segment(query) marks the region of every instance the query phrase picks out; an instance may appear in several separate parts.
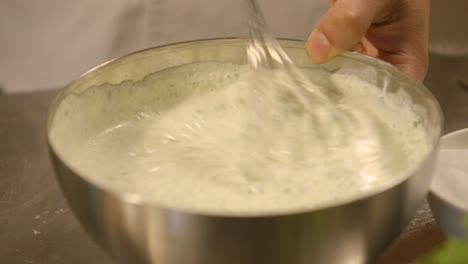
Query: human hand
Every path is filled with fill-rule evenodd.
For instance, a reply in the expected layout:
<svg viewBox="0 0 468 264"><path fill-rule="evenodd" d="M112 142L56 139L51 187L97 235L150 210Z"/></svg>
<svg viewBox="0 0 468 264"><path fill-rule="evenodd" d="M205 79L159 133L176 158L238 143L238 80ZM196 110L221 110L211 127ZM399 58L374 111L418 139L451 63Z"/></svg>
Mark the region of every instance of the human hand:
<svg viewBox="0 0 468 264"><path fill-rule="evenodd" d="M426 75L428 64L428 32L430 1L426 0L330 0L331 7L321 19L309 37L307 44L307 50L310 57L315 63L323 63L348 50L353 50L388 62L394 65L404 72L422 81Z"/></svg>

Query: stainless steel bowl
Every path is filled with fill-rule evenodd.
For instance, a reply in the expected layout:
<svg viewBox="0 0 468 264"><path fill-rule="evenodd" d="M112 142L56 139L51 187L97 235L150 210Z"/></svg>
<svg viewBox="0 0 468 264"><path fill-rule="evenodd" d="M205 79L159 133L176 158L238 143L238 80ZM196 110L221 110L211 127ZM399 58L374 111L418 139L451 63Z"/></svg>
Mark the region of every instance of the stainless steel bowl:
<svg viewBox="0 0 468 264"><path fill-rule="evenodd" d="M95 184L73 170L60 148L51 136L50 130L54 123L56 110L65 98L71 95L79 96L91 87L120 83L125 80L136 81L151 73L170 67L198 61L213 61L246 63L246 41L241 39L219 39L184 43L149 49L106 63L90 71L68 86L54 101L50 110L48 124L48 140L58 180L71 207L82 225L97 242L121 263L196 264L256 264L361 263L368 263L381 253L396 237L408 222L428 191L432 173L436 150L442 128L442 115L438 104L425 87L419 82L403 74L389 64L355 53L347 53L321 67L310 63L304 51L304 43L297 41L282 41L282 45L295 62L302 67L319 67L327 72L346 71L380 87L388 82L387 91L394 92L400 88L404 89L415 103L419 104L425 111L418 111L426 125L433 143L433 151L412 170L403 175L398 175L384 187L364 194L352 201L317 210L267 216L218 215L180 210L142 201L135 196L116 193L102 186Z"/></svg>

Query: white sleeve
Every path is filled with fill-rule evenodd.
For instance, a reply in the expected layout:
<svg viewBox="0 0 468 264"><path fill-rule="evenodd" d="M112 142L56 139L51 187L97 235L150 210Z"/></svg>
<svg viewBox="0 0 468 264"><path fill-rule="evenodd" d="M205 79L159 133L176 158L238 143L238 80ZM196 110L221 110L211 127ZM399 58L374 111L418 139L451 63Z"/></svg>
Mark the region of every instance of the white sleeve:
<svg viewBox="0 0 468 264"><path fill-rule="evenodd" d="M110 59L141 49L171 43L196 39L247 36L242 0L81 0L14 0L0 2L0 85L7 93L32 91L43 89L60 88L87 70ZM269 24L276 36L286 38L305 39L317 20L327 7L328 0L259 0Z"/></svg>
<svg viewBox="0 0 468 264"><path fill-rule="evenodd" d="M150 23L153 29L149 37L151 42L156 45L199 39L226 37L247 37L248 33L245 21L245 7L244 0L159 0L153 2ZM297 39L306 39L316 23L328 7L328 0L258 0L267 21L275 36L282 38Z"/></svg>
<svg viewBox="0 0 468 264"><path fill-rule="evenodd" d="M109 59L116 54L128 51L130 47L138 49L144 46L144 28L139 25L143 23L141 14L144 10L143 0L82 0L78 1L70 0L17 0L13 1L0 1L0 85L7 93L22 92L62 87L88 69Z"/></svg>

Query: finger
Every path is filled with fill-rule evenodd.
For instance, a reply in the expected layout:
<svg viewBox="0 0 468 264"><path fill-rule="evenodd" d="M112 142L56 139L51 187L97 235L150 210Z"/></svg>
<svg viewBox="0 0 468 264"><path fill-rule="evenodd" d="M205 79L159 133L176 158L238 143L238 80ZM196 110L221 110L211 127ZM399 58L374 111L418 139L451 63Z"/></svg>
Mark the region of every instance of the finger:
<svg viewBox="0 0 468 264"><path fill-rule="evenodd" d="M404 53L400 52L396 53L383 51L379 51L379 58L390 63L394 65L402 71L411 76L417 79L422 81L424 79L427 72L429 60L428 59L428 53L422 49L414 49Z"/></svg>
<svg viewBox="0 0 468 264"><path fill-rule="evenodd" d="M369 42L367 38L363 38L356 44L351 48L351 50L376 58L378 58L379 53L378 51L373 44Z"/></svg>
<svg viewBox="0 0 468 264"><path fill-rule="evenodd" d="M349 50L361 40L366 34L374 19L379 12L379 7L378 1L348 0L338 0L333 5L322 18L308 39L307 50L310 57L315 63L323 63L343 52Z"/></svg>
<svg viewBox="0 0 468 264"><path fill-rule="evenodd" d="M429 10L430 4L429 0L411 0L413 1L403 2L393 8L399 8L398 16L389 17L394 20L391 24L382 24L370 28L367 33L367 39L371 41L373 45L379 48L379 52L378 58L388 62L396 66L404 72L422 81L426 74L428 66L428 40Z"/></svg>
<svg viewBox="0 0 468 264"><path fill-rule="evenodd" d="M357 52L365 54L366 52L366 47L365 49L364 45L362 41L359 42L352 47L351 50Z"/></svg>

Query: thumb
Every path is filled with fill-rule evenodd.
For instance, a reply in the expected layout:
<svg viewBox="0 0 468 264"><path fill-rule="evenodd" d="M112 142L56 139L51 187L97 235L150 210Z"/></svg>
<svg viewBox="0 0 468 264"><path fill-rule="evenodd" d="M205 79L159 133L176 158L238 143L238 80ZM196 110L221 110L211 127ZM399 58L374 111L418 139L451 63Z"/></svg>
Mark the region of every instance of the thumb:
<svg viewBox="0 0 468 264"><path fill-rule="evenodd" d="M358 43L365 35L377 14L378 10L377 1L347 0L338 0L333 5L321 19L307 41L307 51L312 61L319 63L323 63L350 49Z"/></svg>

